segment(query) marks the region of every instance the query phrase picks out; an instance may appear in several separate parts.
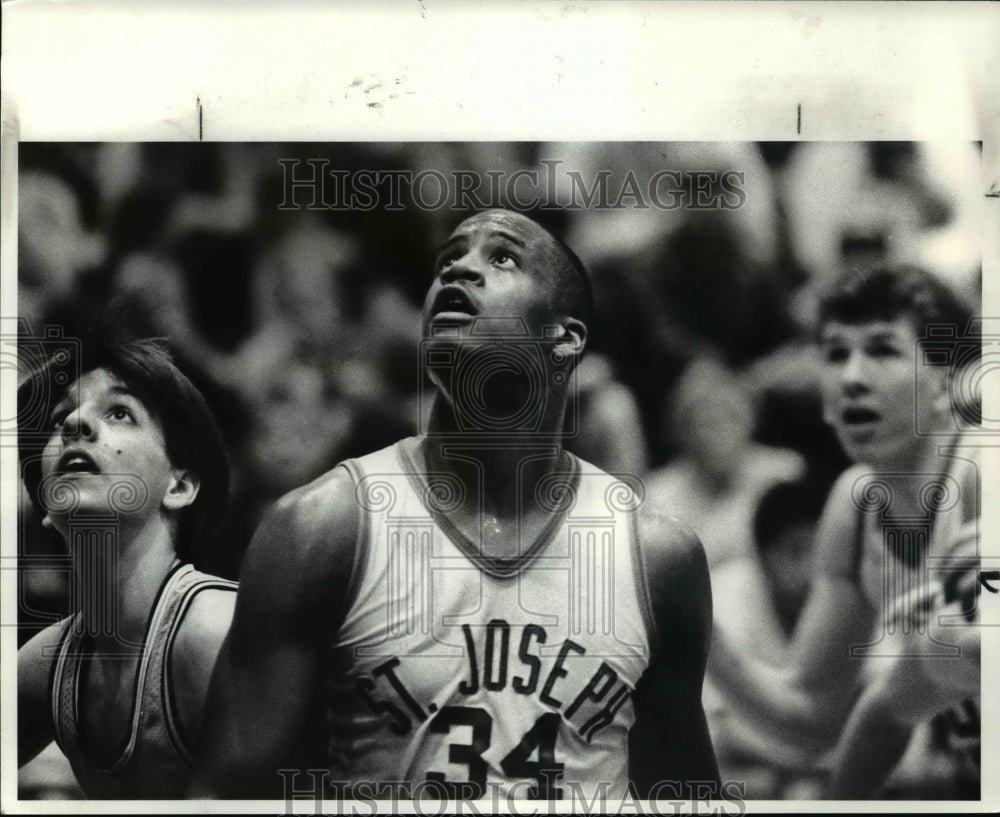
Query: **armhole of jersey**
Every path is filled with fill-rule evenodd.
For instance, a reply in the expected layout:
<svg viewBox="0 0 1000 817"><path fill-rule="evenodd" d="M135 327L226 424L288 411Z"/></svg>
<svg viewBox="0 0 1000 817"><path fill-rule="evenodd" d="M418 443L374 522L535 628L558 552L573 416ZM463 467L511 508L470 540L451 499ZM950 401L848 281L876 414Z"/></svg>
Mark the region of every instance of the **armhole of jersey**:
<svg viewBox="0 0 1000 817"><path fill-rule="evenodd" d="M625 513L630 535L634 567L633 574L635 578L635 590L648 638L650 654L655 650L656 642L658 635L645 557L638 530L638 510Z"/></svg>
<svg viewBox="0 0 1000 817"><path fill-rule="evenodd" d="M237 583L226 580L214 579L193 584L186 590L180 603L178 613L171 625L164 648L163 669L161 679L161 696L167 733L174 750L190 767L194 768L195 758L190 737L185 734L183 724L177 713L175 685L172 679L173 667L172 657L175 640L190 607L198 593L208 589L237 590Z"/></svg>
<svg viewBox="0 0 1000 817"><path fill-rule="evenodd" d="M358 510L358 521L356 542L353 551L351 568L346 589L343 610L343 621L347 617L357 598L363 578L367 571L369 556L369 530L370 524L368 516L360 502L356 503ZM363 473L357 459L345 460L340 464L348 473L357 492L363 478Z"/></svg>
<svg viewBox="0 0 1000 817"><path fill-rule="evenodd" d="M54 740L63 753L67 754L61 728L61 716L60 693L67 659L66 654L66 643L73 629L76 616L72 615L63 622L63 630L57 641L55 653L49 670L48 691L50 706L50 716L52 723Z"/></svg>

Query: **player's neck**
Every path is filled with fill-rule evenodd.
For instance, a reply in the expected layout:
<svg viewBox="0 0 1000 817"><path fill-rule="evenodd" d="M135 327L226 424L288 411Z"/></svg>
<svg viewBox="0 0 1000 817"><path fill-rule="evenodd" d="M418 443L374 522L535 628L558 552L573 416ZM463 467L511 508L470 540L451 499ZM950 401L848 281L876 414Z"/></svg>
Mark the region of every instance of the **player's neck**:
<svg viewBox="0 0 1000 817"><path fill-rule="evenodd" d="M83 617L84 631L92 635L100 653L131 654L140 649L151 609L157 597L157 592L176 559L170 529L157 514L140 527L121 529L110 526L90 537L81 537L69 545L74 566L72 597L78 600Z"/></svg>
<svg viewBox="0 0 1000 817"><path fill-rule="evenodd" d="M914 445L908 447L897 456L875 466L868 466L871 474L887 485L891 493L892 501L890 513L895 516L920 516L927 513L931 503L938 499L931 489L933 485L944 480L952 461L939 453L940 449L952 442L947 436L926 436L917 438Z"/></svg>
<svg viewBox="0 0 1000 817"><path fill-rule="evenodd" d="M492 518L512 518L521 510L536 507L539 486L544 479L555 472L569 470L559 437L538 437L520 441L520 445L508 446L506 440L488 440L471 438L467 435L446 435L430 434L420 439L420 465L429 473L447 473L457 478L461 484L465 511Z"/></svg>
<svg viewBox="0 0 1000 817"><path fill-rule="evenodd" d="M427 425L427 436L447 438L468 447L478 447L488 451L498 447L530 453L545 444L561 443L566 402L565 395L550 392L542 396L532 396L532 400L542 403L537 416L525 406L525 401L517 400L507 407L480 404L464 407L456 406L456 399L439 392L435 398Z"/></svg>

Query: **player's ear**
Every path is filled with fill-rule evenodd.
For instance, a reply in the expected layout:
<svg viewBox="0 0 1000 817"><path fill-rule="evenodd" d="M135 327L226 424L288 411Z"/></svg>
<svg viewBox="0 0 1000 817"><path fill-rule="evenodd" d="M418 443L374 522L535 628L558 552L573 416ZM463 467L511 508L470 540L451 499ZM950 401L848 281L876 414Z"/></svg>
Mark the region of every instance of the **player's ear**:
<svg viewBox="0 0 1000 817"><path fill-rule="evenodd" d="M587 336L587 328L583 322L571 317L562 319L561 326L562 332L557 344L557 351L565 356L578 358L582 355L585 348Z"/></svg>
<svg viewBox="0 0 1000 817"><path fill-rule="evenodd" d="M163 499L163 506L168 510L179 510L189 506L194 502L200 489L200 479L193 471L186 469L173 469L168 487Z"/></svg>

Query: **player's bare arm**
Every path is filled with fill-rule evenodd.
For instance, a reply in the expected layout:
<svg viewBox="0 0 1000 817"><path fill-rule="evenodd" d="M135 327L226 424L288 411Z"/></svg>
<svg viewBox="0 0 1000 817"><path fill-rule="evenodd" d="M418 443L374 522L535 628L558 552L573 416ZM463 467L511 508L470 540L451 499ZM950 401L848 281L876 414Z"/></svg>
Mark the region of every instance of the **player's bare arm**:
<svg viewBox="0 0 1000 817"><path fill-rule="evenodd" d="M278 501L262 522L245 557L232 628L223 645L209 691L205 729L205 751L193 793L197 796L281 796L279 769L320 768L327 764L321 753L324 725L321 682L325 648L331 643L341 623L357 537L357 508L353 483L343 469L337 469Z"/></svg>
<svg viewBox="0 0 1000 817"><path fill-rule="evenodd" d="M49 690L49 683L54 655L61 634L65 628L65 622L59 622L46 628L32 638L19 649L17 670L18 706L18 765L23 766L39 754L54 738Z"/></svg>
<svg viewBox="0 0 1000 817"><path fill-rule="evenodd" d="M636 721L629 738L630 777L640 793L648 793L660 781L677 781L684 785L700 783L718 784L718 770L701 701L702 686L711 635L712 603L707 561L700 541L694 533L674 520L643 508L638 514L638 529L650 595L654 631L649 665L636 691L635 700Z"/></svg>
<svg viewBox="0 0 1000 817"><path fill-rule="evenodd" d="M877 797L883 785L902 757L909 743L913 728L919 723L978 694L980 666L978 627L949 628L948 643L957 643L962 649L958 657L896 657L886 660L882 671L865 689L851 713L832 760L833 772L826 795L833 799L864 799ZM955 604L934 613L953 616L960 612L961 604ZM922 638L915 647L928 643ZM939 643L945 643L938 629Z"/></svg>
<svg viewBox="0 0 1000 817"><path fill-rule="evenodd" d="M864 471L853 467L840 476L831 491L817 529L817 574L805 608L793 635L790 658L793 681L813 698L820 710L818 718L827 724L840 722L855 697L860 661L851 657L851 647L865 643L869 638L875 614L860 588L856 561L859 511L853 497L854 485Z"/></svg>
<svg viewBox="0 0 1000 817"><path fill-rule="evenodd" d="M721 639L712 644L711 672L743 717L775 741L787 743L798 751L818 750L828 745L838 732L857 691L858 661L850 657L850 645L864 643L869 635L874 614L858 587L854 574L853 556L856 545L858 511L852 499L852 487L862 472L854 467L839 477L828 498L817 532L817 571L810 594L795 630L784 668L775 668L738 654Z"/></svg>

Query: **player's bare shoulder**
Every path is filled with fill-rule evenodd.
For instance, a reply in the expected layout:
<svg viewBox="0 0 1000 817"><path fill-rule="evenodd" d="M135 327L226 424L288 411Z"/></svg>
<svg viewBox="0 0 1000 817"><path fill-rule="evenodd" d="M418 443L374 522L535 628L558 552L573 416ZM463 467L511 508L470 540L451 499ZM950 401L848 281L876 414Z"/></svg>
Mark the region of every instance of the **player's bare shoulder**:
<svg viewBox="0 0 1000 817"><path fill-rule="evenodd" d="M858 540L861 509L868 505L876 505L883 500L884 486L879 484L878 475L863 465L854 465L842 472L831 488L820 517L815 547L816 575L845 579L853 583L856 579L856 551L861 546Z"/></svg>
<svg viewBox="0 0 1000 817"><path fill-rule="evenodd" d="M62 619L37 633L18 650L18 687L21 694L37 694L42 697L46 693L52 663L59 645L67 630L72 624L71 619Z"/></svg>
<svg viewBox="0 0 1000 817"><path fill-rule="evenodd" d="M302 613L319 613L315 606L326 607L331 601L336 602L346 587L352 570L357 543L359 510L352 478L344 468L337 467L310 483L287 494L273 505L260 523L247 552L240 575L241 597L247 589L250 595L273 594L283 599L279 607L297 606Z"/></svg>
<svg viewBox="0 0 1000 817"><path fill-rule="evenodd" d="M269 546L279 543L285 558L315 571L332 564L355 547L358 525L358 507L353 480L344 468L335 468L308 484L292 491L281 498L269 509L254 538L254 546Z"/></svg>

